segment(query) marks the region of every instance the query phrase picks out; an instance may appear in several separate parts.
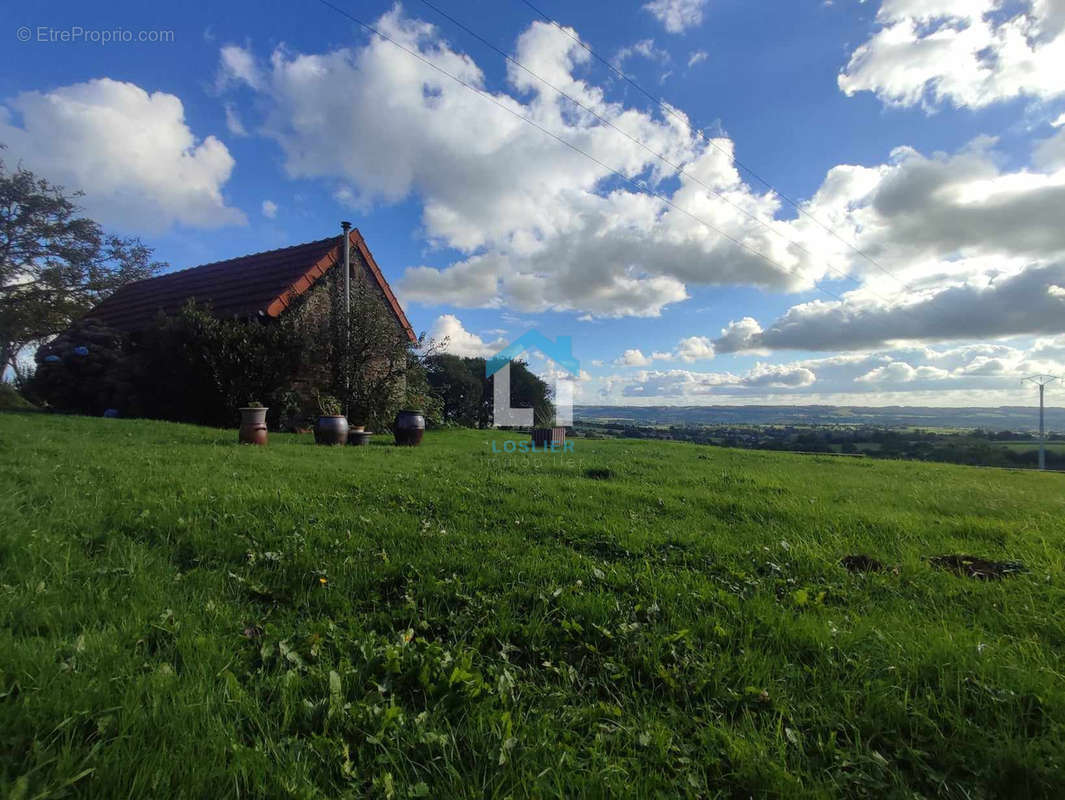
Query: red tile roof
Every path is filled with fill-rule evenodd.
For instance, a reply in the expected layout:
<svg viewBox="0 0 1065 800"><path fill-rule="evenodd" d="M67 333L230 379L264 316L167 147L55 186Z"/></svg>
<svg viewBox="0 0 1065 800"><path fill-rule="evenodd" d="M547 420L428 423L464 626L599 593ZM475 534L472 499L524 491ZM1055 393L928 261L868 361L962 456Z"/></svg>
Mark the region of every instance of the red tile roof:
<svg viewBox="0 0 1065 800"><path fill-rule="evenodd" d="M150 324L160 310L167 314L176 314L189 298L209 305L218 317L248 317L260 314L276 317L297 297L307 291L322 275L342 261L343 255L338 235L322 240L212 263L150 278L127 285L99 304L88 316L121 331L142 330ZM392 310L412 341L417 337L359 231L353 228L349 233L353 250L359 254Z"/></svg>

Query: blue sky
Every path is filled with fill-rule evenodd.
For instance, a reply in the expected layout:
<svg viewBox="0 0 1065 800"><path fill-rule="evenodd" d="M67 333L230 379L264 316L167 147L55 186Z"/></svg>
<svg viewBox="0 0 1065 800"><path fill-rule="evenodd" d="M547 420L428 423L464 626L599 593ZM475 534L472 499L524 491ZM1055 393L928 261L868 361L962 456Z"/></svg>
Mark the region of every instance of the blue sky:
<svg viewBox="0 0 1065 800"><path fill-rule="evenodd" d="M526 73L423 3L335 3L422 57L422 62L318 2L155 5L110 2L105 9L50 2L3 10L0 121L4 158L85 193L83 206L110 229L139 235L174 269L331 235L344 217L361 229L416 328L447 339L452 352L484 355L529 328L572 336L583 370L577 402L672 403L1018 404L1029 399L1018 383L1027 371L1061 371L1065 352L1065 3L1060 0L913 0L753 3L736 0L653 0L647 3L534 3L567 29L544 24L524 2L432 2L536 74ZM589 55L577 38L671 107L666 112ZM425 60L483 90L490 102L425 64ZM773 185L770 190L732 160L730 154ZM582 110L539 79L581 102ZM802 216L781 195L800 202Z"/></svg>

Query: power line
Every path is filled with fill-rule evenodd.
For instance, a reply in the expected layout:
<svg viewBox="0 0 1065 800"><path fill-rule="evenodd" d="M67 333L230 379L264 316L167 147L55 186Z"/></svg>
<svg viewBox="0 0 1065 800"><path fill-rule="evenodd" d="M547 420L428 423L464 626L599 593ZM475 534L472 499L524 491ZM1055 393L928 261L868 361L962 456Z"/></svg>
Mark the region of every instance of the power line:
<svg viewBox="0 0 1065 800"><path fill-rule="evenodd" d="M581 155L632 186L639 192L650 194L672 208L682 213L746 251L762 259L785 274L791 272L786 267L765 254L755 249L682 207L666 196L647 187L598 159L571 142L501 102L490 94L465 81L429 60L419 52L411 49L391 38L374 27L327 0L317 0L323 5L340 14L420 61L436 71L444 75L520 120L526 122L566 147ZM842 297L814 282L816 288L843 303Z"/></svg>
<svg viewBox="0 0 1065 800"><path fill-rule="evenodd" d="M732 159L733 162L796 209L798 213L809 219L882 272L895 280L907 291L911 290L910 286L856 245L841 236L830 227L802 208L800 204L776 188L732 153L715 144L712 138L707 138L708 144ZM553 25L613 72L642 94L657 104L667 113L686 124L690 124L690 119L677 113L671 105L646 89L611 63L554 19L538 8L529 0L520 0L543 19Z"/></svg>

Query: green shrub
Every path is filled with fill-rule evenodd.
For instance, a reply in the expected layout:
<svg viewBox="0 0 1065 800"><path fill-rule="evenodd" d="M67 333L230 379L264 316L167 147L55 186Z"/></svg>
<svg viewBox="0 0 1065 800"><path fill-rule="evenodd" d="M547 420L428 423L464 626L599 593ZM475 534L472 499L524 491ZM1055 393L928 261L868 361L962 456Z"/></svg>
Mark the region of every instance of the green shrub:
<svg viewBox="0 0 1065 800"><path fill-rule="evenodd" d="M47 405L61 411L98 415L110 408L128 408L136 392L127 339L118 331L91 319L78 322L51 341L39 348L36 354L36 370L29 384L31 394Z"/></svg>

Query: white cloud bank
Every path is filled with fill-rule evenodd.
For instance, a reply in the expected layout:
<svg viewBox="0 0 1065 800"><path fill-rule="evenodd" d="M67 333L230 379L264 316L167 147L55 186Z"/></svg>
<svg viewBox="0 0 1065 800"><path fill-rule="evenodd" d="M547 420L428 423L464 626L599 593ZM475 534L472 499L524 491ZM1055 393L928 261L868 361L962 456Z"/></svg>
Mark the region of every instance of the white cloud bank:
<svg viewBox="0 0 1065 800"><path fill-rule="evenodd" d="M244 213L227 205L222 192L235 164L225 145L212 135L199 141L184 120L184 106L178 97L162 92L149 93L135 84L102 78L43 92L23 92L0 108L0 141L8 146L6 154L55 183L86 193L80 201L89 215L107 227L125 231L158 232L177 224L206 228L245 223Z"/></svg>
<svg viewBox="0 0 1065 800"><path fill-rule="evenodd" d="M1020 96L1043 100L1065 94L1065 4L1056 0L883 0L877 15L878 30L854 52L838 80L840 87L848 96L860 91L872 91L886 104L905 106L924 105L928 110L941 104L977 108Z"/></svg>
<svg viewBox="0 0 1065 800"><path fill-rule="evenodd" d="M310 55L277 49L265 62L239 46L224 48L219 85L245 87L258 95L266 117L254 126L281 144L286 171L293 177L339 180L342 196L355 205L399 201L414 193L422 200L424 229L432 243L456 248L467 255L444 269L416 266L407 270L400 285L405 299L430 305L505 306L521 311L570 310L601 316L651 316L688 296L687 286L740 283L774 289L810 288L822 268L806 257L744 213L768 222L780 206L774 195L756 193L742 182L730 158L732 143L724 138L711 142L688 126L683 116L655 115L606 100L601 90L576 76L591 56L570 37L550 25L534 23L518 38L514 54L522 63L649 146L728 198L731 206L684 176L672 188L662 188L676 174L647 152L511 65L508 77L512 93L487 91L495 105L377 37L363 46ZM475 87L484 87L484 73L470 57L451 48L432 25L405 17L397 7L374 23L387 35ZM654 197L621 185L611 169L660 189L676 204L743 243L745 249ZM510 109L590 154L605 168L505 111ZM750 251L765 253L773 264Z"/></svg>
<svg viewBox="0 0 1065 800"><path fill-rule="evenodd" d="M1036 339L1025 346L1001 344L969 344L945 348L919 346L864 353L845 354L781 363L760 362L745 373L678 369L648 370L613 374L592 379L582 393L581 402L653 403L674 402L705 404L737 402L802 403L822 402L877 405L922 402L929 405L1022 404L1026 396L1019 379L1034 372L1065 373L1065 335Z"/></svg>

